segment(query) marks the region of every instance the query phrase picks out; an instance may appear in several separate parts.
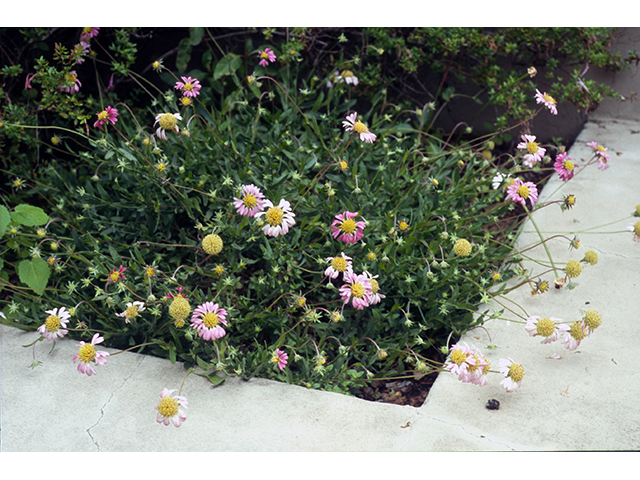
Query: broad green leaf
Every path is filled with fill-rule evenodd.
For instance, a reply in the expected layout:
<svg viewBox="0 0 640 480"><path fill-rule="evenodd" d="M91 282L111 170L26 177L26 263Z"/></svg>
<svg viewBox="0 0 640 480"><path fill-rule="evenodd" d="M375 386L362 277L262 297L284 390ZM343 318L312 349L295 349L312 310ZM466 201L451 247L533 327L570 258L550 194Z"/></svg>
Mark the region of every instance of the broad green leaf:
<svg viewBox="0 0 640 480"><path fill-rule="evenodd" d="M215 67L214 74L214 80L217 80L226 75L229 75L235 72L242 64L242 58L235 54L229 53L218 62Z"/></svg>
<svg viewBox="0 0 640 480"><path fill-rule="evenodd" d="M33 289L36 294L42 295L47 284L50 274L50 270L46 261L40 258L22 260L18 265L18 274L20 281L26 284Z"/></svg>
<svg viewBox="0 0 640 480"><path fill-rule="evenodd" d="M43 225L50 221L50 218L41 208L25 204L20 204L15 207L14 211L10 213L11 219L15 222L22 225L29 226Z"/></svg>
<svg viewBox="0 0 640 480"><path fill-rule="evenodd" d="M0 206L0 235L4 234L5 231L11 220L10 214L8 210L5 206L1 205Z"/></svg>
<svg viewBox="0 0 640 480"><path fill-rule="evenodd" d="M180 41L177 54L176 62L176 66L177 70L181 73L185 71L190 60L191 54L192 46L190 38L185 38Z"/></svg>
<svg viewBox="0 0 640 480"><path fill-rule="evenodd" d="M206 377L208 379L213 383L213 386L217 386L222 384L225 380L225 378L221 377L214 372L203 373L195 372L193 372L200 376Z"/></svg>
<svg viewBox="0 0 640 480"><path fill-rule="evenodd" d="M197 45L201 42L204 35L204 28L202 27L190 27L190 41L192 46L196 46Z"/></svg>

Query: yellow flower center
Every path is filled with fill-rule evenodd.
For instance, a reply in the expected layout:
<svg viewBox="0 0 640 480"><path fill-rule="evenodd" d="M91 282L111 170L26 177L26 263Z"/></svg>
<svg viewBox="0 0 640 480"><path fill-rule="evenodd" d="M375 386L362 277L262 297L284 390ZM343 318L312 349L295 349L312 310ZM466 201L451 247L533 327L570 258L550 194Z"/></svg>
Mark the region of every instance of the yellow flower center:
<svg viewBox="0 0 640 480"><path fill-rule="evenodd" d="M348 219L344 221L343 221L340 226L339 228L344 232L348 234L352 234L356 231L357 226L356 222L352 219Z"/></svg>
<svg viewBox="0 0 640 480"><path fill-rule="evenodd" d="M374 252L369 252L367 255L367 259L370 261L374 261L376 258L376 253Z"/></svg>
<svg viewBox="0 0 640 480"><path fill-rule="evenodd" d="M138 313L138 306L134 305L130 305L132 306L127 307L125 313L126 318L129 319L134 318Z"/></svg>
<svg viewBox="0 0 640 480"><path fill-rule="evenodd" d="M120 278L120 272L116 270L114 270L110 273L109 277L113 282L117 282Z"/></svg>
<svg viewBox="0 0 640 480"><path fill-rule="evenodd" d="M267 210L265 217L268 223L272 226L277 226L281 225L284 217L284 213L282 209L278 207L272 207Z"/></svg>
<svg viewBox="0 0 640 480"><path fill-rule="evenodd" d="M216 255L221 252L223 246L223 242L219 235L214 234L210 234L204 237L202 242L202 246L206 253L210 255Z"/></svg>
<svg viewBox="0 0 640 480"><path fill-rule="evenodd" d="M577 341L580 341L585 338L586 334L583 329L582 326L582 322L578 321L575 321L571 326L569 332L572 337Z"/></svg>
<svg viewBox="0 0 640 480"><path fill-rule="evenodd" d="M169 312L172 317L176 320L183 320L190 314L191 308L188 300L181 295L177 295L174 299L169 308Z"/></svg>
<svg viewBox="0 0 640 480"><path fill-rule="evenodd" d="M545 94L543 97L543 98L546 102L550 102L555 105L557 103L555 99L551 96L549 94Z"/></svg>
<svg viewBox="0 0 640 480"><path fill-rule="evenodd" d="M575 196L573 195L569 195L566 200L566 203L569 205L575 205Z"/></svg>
<svg viewBox="0 0 640 480"><path fill-rule="evenodd" d="M331 261L331 265L333 269L339 272L345 272L348 266L347 261L342 257L334 257Z"/></svg>
<svg viewBox="0 0 640 480"><path fill-rule="evenodd" d="M524 368L519 364L513 363L509 368L508 376L514 381L517 382L523 381L522 380L524 376Z"/></svg>
<svg viewBox="0 0 640 480"><path fill-rule="evenodd" d="M53 333L57 332L60 328L61 324L61 319L59 316L55 315L49 315L45 321L45 326L46 330Z"/></svg>
<svg viewBox="0 0 640 480"><path fill-rule="evenodd" d="M194 85L190 82L186 82L182 88L183 90L188 91L193 91Z"/></svg>
<svg viewBox="0 0 640 480"><path fill-rule="evenodd" d="M356 132L359 134L366 133L368 130L366 126L359 120L358 119L355 123L353 128L355 132Z"/></svg>
<svg viewBox="0 0 640 480"><path fill-rule="evenodd" d="M274 354L271 360L272 362L277 364L278 362L279 364L280 358L278 355Z"/></svg>
<svg viewBox="0 0 640 480"><path fill-rule="evenodd" d="M178 405L179 407L178 401L174 398L170 396L164 396L160 401L158 406L158 410L161 415L167 418L171 418L178 414Z"/></svg>
<svg viewBox="0 0 640 480"><path fill-rule="evenodd" d="M519 196L525 200L529 198L530 192L530 188L525 185L521 185L517 190L516 192Z"/></svg>
<svg viewBox="0 0 640 480"><path fill-rule="evenodd" d="M96 354L95 348L93 344L85 344L79 348L78 358L81 362L86 364L90 362L95 360Z"/></svg>
<svg viewBox="0 0 640 480"><path fill-rule="evenodd" d="M374 294L378 292L379 290L379 284L376 279L371 278L370 281L372 287L372 291Z"/></svg>
<svg viewBox="0 0 640 480"><path fill-rule="evenodd" d="M407 230L409 228L409 224L405 221L401 221L399 224L398 228L402 231Z"/></svg>
<svg viewBox="0 0 640 480"><path fill-rule="evenodd" d="M450 360L457 365L460 365L465 362L467 358L467 354L466 354L462 351L457 349L452 351L451 355Z"/></svg>
<svg viewBox="0 0 640 480"><path fill-rule="evenodd" d="M192 101L190 97L183 96L180 100L184 107L185 106L190 106L192 103Z"/></svg>
<svg viewBox="0 0 640 480"><path fill-rule="evenodd" d="M159 69L161 66L160 62L158 61L154 61L152 65L152 68L155 70Z"/></svg>
<svg viewBox="0 0 640 480"><path fill-rule="evenodd" d="M500 272L494 272L492 275L492 280L497 281L501 279L501 275Z"/></svg>
<svg viewBox="0 0 640 480"><path fill-rule="evenodd" d="M596 151L603 152L603 153L607 151L606 150L602 145L598 145L596 149Z"/></svg>
<svg viewBox="0 0 640 480"><path fill-rule="evenodd" d="M108 114L105 109L98 114L98 120L100 121L105 120L108 118Z"/></svg>
<svg viewBox="0 0 640 480"><path fill-rule="evenodd" d="M529 154L534 154L538 152L539 144L536 142L528 142L526 148Z"/></svg>
<svg viewBox="0 0 640 480"><path fill-rule="evenodd" d="M465 257L470 255L472 248L470 243L465 239L458 239L454 245L454 253L459 256L463 256Z"/></svg>
<svg viewBox="0 0 640 480"><path fill-rule="evenodd" d="M208 312L202 317L202 321L205 327L209 328L213 328L215 327L220 323L219 318L217 314L213 312Z"/></svg>
<svg viewBox="0 0 640 480"><path fill-rule="evenodd" d="M569 260L566 265L565 270L566 274L571 278L575 278L579 276L580 275L582 271L582 267L580 263L576 260Z"/></svg>
<svg viewBox="0 0 640 480"><path fill-rule="evenodd" d="M214 270L218 275L222 275L224 272L225 271L223 266L221 265L217 265Z"/></svg>
<svg viewBox="0 0 640 480"><path fill-rule="evenodd" d="M563 164L563 168L566 170L571 171L574 169L574 165L572 161L570 160L566 160Z"/></svg>
<svg viewBox="0 0 640 480"><path fill-rule="evenodd" d="M77 77L75 74L71 73L67 74L65 74L65 77L67 81L71 83L75 83L77 79Z"/></svg>
<svg viewBox="0 0 640 480"><path fill-rule="evenodd" d="M348 165L346 161L342 160L338 163L340 169L343 170L343 171L348 169Z"/></svg>
<svg viewBox="0 0 640 480"><path fill-rule="evenodd" d="M166 170L166 164L162 162L161 162L157 164L156 167L158 171L163 172Z"/></svg>
<svg viewBox="0 0 640 480"><path fill-rule="evenodd" d="M634 224L634 231L635 235L640 236L640 221Z"/></svg>
<svg viewBox="0 0 640 480"><path fill-rule="evenodd" d="M344 78L353 77L354 75L352 71L348 70L344 70L341 74L342 77Z"/></svg>
<svg viewBox="0 0 640 480"><path fill-rule="evenodd" d="M254 194L250 193L246 194L242 200L243 205L248 209L251 210L257 207L258 202L257 199Z"/></svg>
<svg viewBox="0 0 640 480"><path fill-rule="evenodd" d="M584 320L587 327L592 330L600 326L602 322L600 314L594 310L588 310L585 314Z"/></svg>
<svg viewBox="0 0 640 480"><path fill-rule="evenodd" d="M596 265L598 262L598 255L595 251L591 250L587 250L589 251L585 252L584 258L586 262L592 265Z"/></svg>
<svg viewBox="0 0 640 480"><path fill-rule="evenodd" d="M150 278L155 276L156 272L154 268L152 267L147 267L145 271L145 275Z"/></svg>
<svg viewBox="0 0 640 480"><path fill-rule="evenodd" d="M174 129L177 124L177 120L175 116L174 115L169 113L165 113L160 117L159 122L160 127L165 130L170 130Z"/></svg>
<svg viewBox="0 0 640 480"><path fill-rule="evenodd" d="M363 298L365 293L365 289L363 285L357 282L355 282L350 287L352 295L356 297L357 298Z"/></svg>
<svg viewBox="0 0 640 480"><path fill-rule="evenodd" d="M556 328L555 323L551 319L547 318L542 318L537 321L536 325L536 329L537 333L544 337L550 337L554 333Z"/></svg>

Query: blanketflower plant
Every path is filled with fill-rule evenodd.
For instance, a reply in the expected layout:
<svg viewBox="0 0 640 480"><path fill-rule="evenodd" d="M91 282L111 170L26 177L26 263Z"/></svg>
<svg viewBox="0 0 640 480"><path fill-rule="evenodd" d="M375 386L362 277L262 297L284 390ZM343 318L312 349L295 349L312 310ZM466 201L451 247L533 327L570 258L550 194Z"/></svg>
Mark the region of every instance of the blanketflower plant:
<svg viewBox="0 0 640 480"><path fill-rule="evenodd" d="M125 318L125 323L130 323L131 319L135 318L139 313L145 310L145 306L144 302L138 301L128 302L127 307L124 312L115 314L119 317Z"/></svg>
<svg viewBox="0 0 640 480"><path fill-rule="evenodd" d="M197 330L199 336L205 340L215 340L221 338L226 335L226 332L220 324L227 326L227 319L226 321L227 311L219 306L217 303L209 302L205 302L195 309L191 319L191 324L193 328Z"/></svg>
<svg viewBox="0 0 640 480"><path fill-rule="evenodd" d="M71 316L65 307L61 307L45 311L50 315L46 319L43 325L42 325L36 330L39 332L48 340L55 340L64 337L64 335L68 333L68 330L65 330L66 324L69 320Z"/></svg>
<svg viewBox="0 0 640 480"><path fill-rule="evenodd" d="M183 82L177 81L174 89L181 90L184 97L195 97L199 95L201 87L200 81L191 77L187 77L181 76Z"/></svg>
<svg viewBox="0 0 640 480"><path fill-rule="evenodd" d="M368 143L372 143L377 139L376 135L370 132L368 128L364 123L357 119L357 112L355 112L345 118L347 119L343 121L343 126L345 129L345 131L352 131L356 132L359 136L360 140Z"/></svg>
<svg viewBox="0 0 640 480"><path fill-rule="evenodd" d="M557 156L554 165L554 169L560 177L562 181L567 181L574 177L575 171L574 169L575 167L573 160L571 158L567 158L567 152L563 152Z"/></svg>
<svg viewBox="0 0 640 480"><path fill-rule="evenodd" d="M265 197L259 188L252 184L241 186L241 193L240 198L234 198L234 207L239 214L244 216L255 217L257 213L263 210Z"/></svg>
<svg viewBox="0 0 640 480"><path fill-rule="evenodd" d="M94 128L95 127L102 129L102 125L107 122L110 122L113 126L117 121L118 113L116 109L108 105L105 110L96 113L98 118L94 124Z"/></svg>
<svg viewBox="0 0 640 480"><path fill-rule="evenodd" d="M267 224L262 228L265 235L276 237L280 235L284 235L288 232L289 228L295 224L295 215L292 211L290 202L282 198L276 207L270 200L264 200L263 208L266 207L267 209L257 213L255 216L258 217L264 215Z"/></svg>
<svg viewBox="0 0 640 480"><path fill-rule="evenodd" d="M358 216L358 212L352 212L346 211L341 214L335 215L335 220L332 222L331 229L333 237L346 243L351 244L357 243L364 235L363 231L366 225L364 221L355 221L354 218Z"/></svg>
<svg viewBox="0 0 640 480"><path fill-rule="evenodd" d="M276 61L276 56L274 52L269 48L265 48L265 50L258 53L260 59L259 64L260 66L267 67L269 63L272 63Z"/></svg>
<svg viewBox="0 0 640 480"><path fill-rule="evenodd" d="M533 168L534 164L542 160L545 154L546 149L539 146L539 143L536 142L536 136L532 135L521 135L522 142L517 145L517 149L522 150L526 152L523 156L523 164L529 167L529 168Z"/></svg>
<svg viewBox="0 0 640 480"><path fill-rule="evenodd" d="M182 119L181 115L177 113L176 114L168 113L161 113L156 115L154 125L159 124L159 126L156 131L156 135L160 138L166 141L167 139L165 131L174 130L177 134L180 131L178 126L177 121Z"/></svg>
<svg viewBox="0 0 640 480"><path fill-rule="evenodd" d="M536 185L531 182L523 182L521 179L517 178L511 186L507 187L507 197L515 203L519 203L524 206L528 199L532 207L534 207L538 199L538 193Z"/></svg>
<svg viewBox="0 0 640 480"><path fill-rule="evenodd" d="M557 110L556 105L557 103L555 99L545 92L546 93L542 93L536 89L536 93L535 98L537 104L543 103L550 111L553 115L557 115Z"/></svg>
<svg viewBox="0 0 640 480"><path fill-rule="evenodd" d="M350 300L356 309L361 310L370 305L372 300L373 291L371 282L365 274L356 274L352 272L346 272L343 276L345 283L340 289L340 294L345 306Z"/></svg>
<svg viewBox="0 0 640 480"><path fill-rule="evenodd" d="M184 396L172 395L176 390L174 389L171 390L164 388L161 393L161 399L159 403L155 408L158 411L156 419L158 423L162 423L167 427L170 423L179 428L183 422L186 421L187 417L184 411L179 408L188 408L188 401Z"/></svg>
<svg viewBox="0 0 640 480"><path fill-rule="evenodd" d="M82 340L78 345L80 350L74 355L73 360L74 364L78 362L77 370L81 373L89 375L87 376L95 375L96 371L92 364L92 362L98 365L105 365L107 362L108 352L104 351L97 351L94 346L104 341L104 339L97 332L92 338L91 343L86 343Z"/></svg>

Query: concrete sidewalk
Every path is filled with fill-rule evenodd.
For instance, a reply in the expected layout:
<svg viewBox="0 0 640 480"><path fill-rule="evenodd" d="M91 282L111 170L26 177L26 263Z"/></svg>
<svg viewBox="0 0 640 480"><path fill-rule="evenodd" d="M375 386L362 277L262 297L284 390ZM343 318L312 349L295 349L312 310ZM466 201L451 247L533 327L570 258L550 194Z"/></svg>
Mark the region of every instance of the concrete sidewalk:
<svg viewBox="0 0 640 480"><path fill-rule="evenodd" d="M1 450L7 452L122 452L185 451L196 452L235 451L248 452L443 451L640 450L640 371L636 365L640 330L640 245L625 228L639 218L628 218L640 201L640 122L594 116L587 124L568 154L580 165L591 157L590 140L606 146L612 158L611 168L602 172L592 165L565 185L556 177L546 185L539 202L574 194L578 202L572 210L562 212L557 204L536 212L534 219L546 236L562 232L571 239L574 233L583 241L579 250L569 251L567 239L554 239L548 243L554 259L560 266L570 259L580 260L587 249L596 250L600 263L585 268L574 290L554 290L533 298L528 287L515 290L502 303L522 315L550 316L569 321L580 319L585 309L595 309L602 315L603 324L572 353L557 342L545 346L525 332L522 324L494 319L461 339L480 348L497 371L498 358L509 357L526 368L520 391L508 394L499 384L501 374L491 374L485 387L461 383L451 374L440 374L422 408L379 403L260 379L246 382L232 378L214 389L206 379L190 374L181 393L189 399L188 419L179 429L155 423L156 410L162 388L179 388L186 372L180 364L127 352L114 357L92 377L79 374L70 360L77 351L76 341L63 339L49 356L50 342L37 343L37 356L45 365L31 370L32 348L22 348L39 337L35 332L27 333L1 326ZM522 247L536 242L537 238L529 224L518 241ZM545 261L544 250L537 248L526 253L533 258ZM485 409L488 398L500 400L500 410ZM541 272L543 268L531 262L524 262L529 271ZM515 321L520 319L507 311L504 316ZM553 352L563 355L563 359L550 359ZM499 347L494 350L484 348L491 343ZM544 278L553 283L552 274Z"/></svg>

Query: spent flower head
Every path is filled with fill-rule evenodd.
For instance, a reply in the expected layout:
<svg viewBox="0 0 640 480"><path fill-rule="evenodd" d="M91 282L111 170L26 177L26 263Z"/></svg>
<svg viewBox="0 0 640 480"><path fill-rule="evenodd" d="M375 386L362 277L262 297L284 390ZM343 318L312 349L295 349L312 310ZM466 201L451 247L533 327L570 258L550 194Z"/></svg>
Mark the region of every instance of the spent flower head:
<svg viewBox="0 0 640 480"><path fill-rule="evenodd" d="M115 314L120 317L125 318L125 323L130 323L131 319L135 318L139 313L145 310L145 304L140 301L136 301L132 302L127 302L125 312Z"/></svg>

